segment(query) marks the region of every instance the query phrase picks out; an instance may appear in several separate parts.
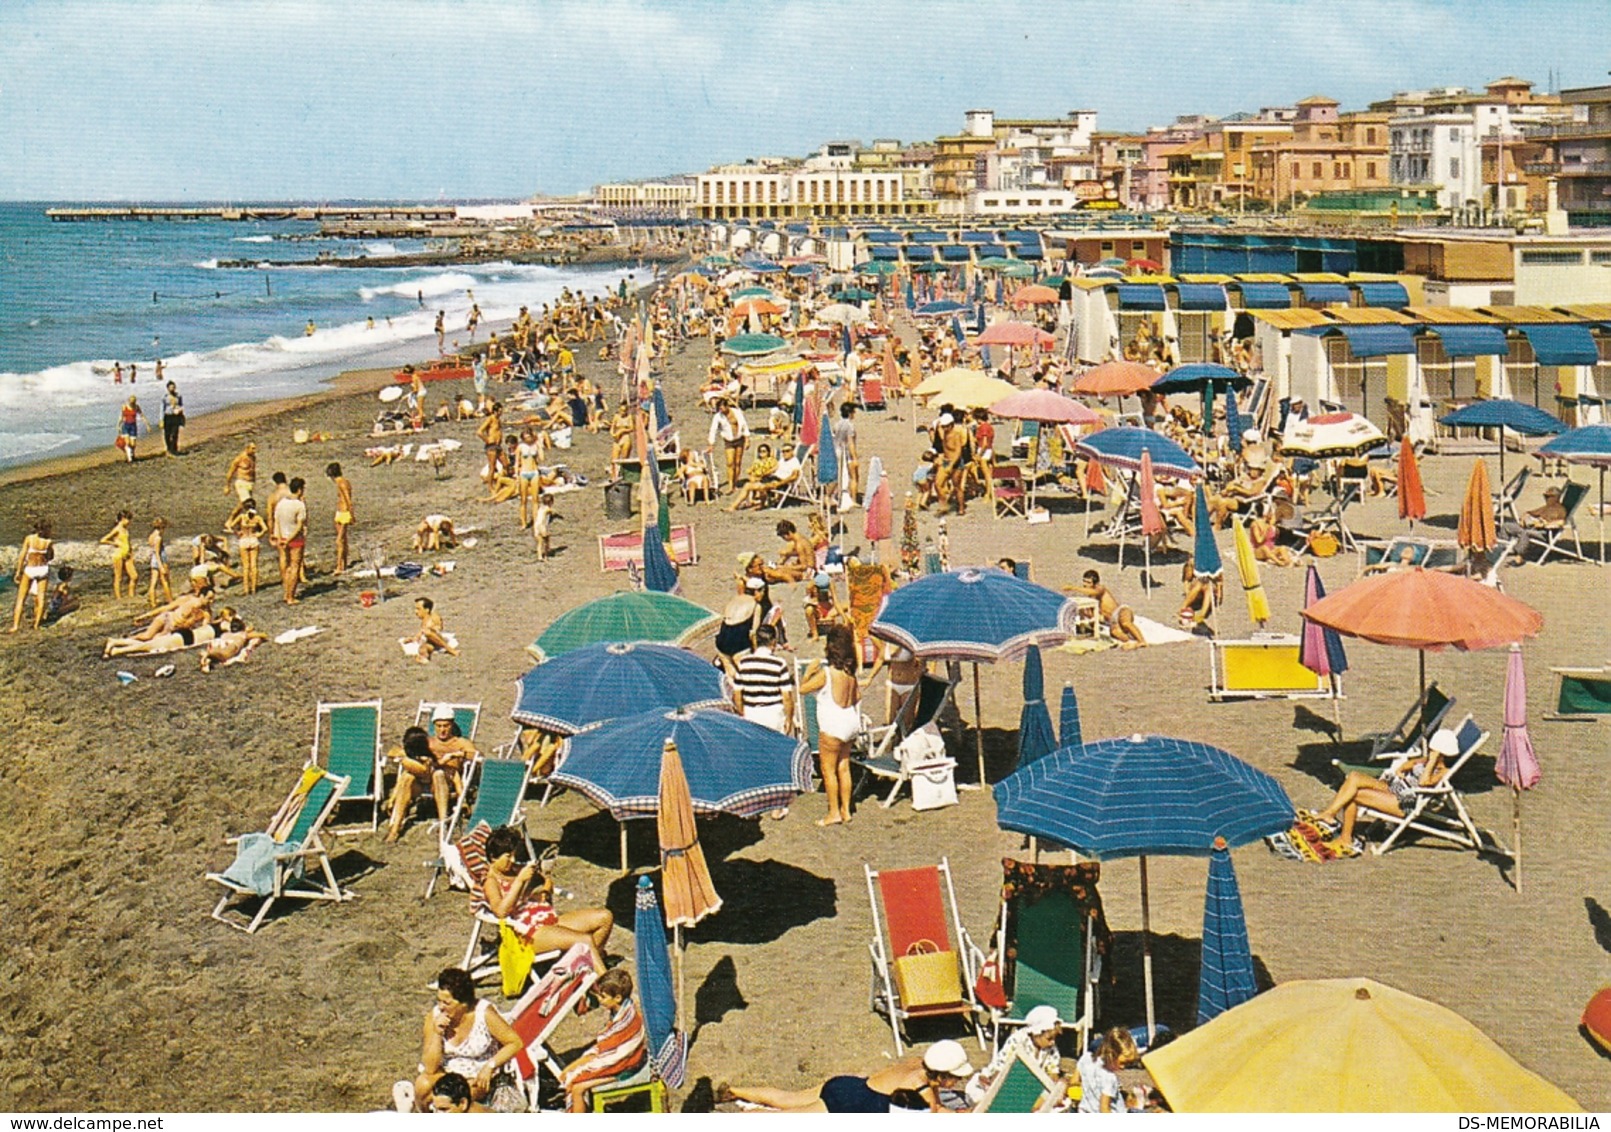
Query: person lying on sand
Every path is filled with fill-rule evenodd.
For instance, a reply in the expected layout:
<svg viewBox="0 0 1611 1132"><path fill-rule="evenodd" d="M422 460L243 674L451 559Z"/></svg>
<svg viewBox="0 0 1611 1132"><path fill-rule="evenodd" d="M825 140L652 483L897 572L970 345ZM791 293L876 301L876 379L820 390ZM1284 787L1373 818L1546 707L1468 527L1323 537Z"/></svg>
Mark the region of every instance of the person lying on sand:
<svg viewBox="0 0 1611 1132"><path fill-rule="evenodd" d="M216 666L225 666L246 661L258 645L269 639L267 634L250 626L238 616L232 607L222 607L219 612L219 617L213 627L218 636L207 644L200 659L200 667L203 672L209 672Z"/></svg>
<svg viewBox="0 0 1611 1132"><path fill-rule="evenodd" d="M213 587L203 580L194 593L185 594L174 600L138 616L133 620L136 625L149 622L140 632L131 635L129 639L149 641L158 636L181 629L194 629L207 621L214 596Z"/></svg>
<svg viewBox="0 0 1611 1132"><path fill-rule="evenodd" d="M714 1100L719 1104L743 1103L771 1111L830 1113L888 1113L894 1111L965 1112L972 1109L962 1087L974 1071L961 1044L951 1039L934 1043L922 1056L913 1054L866 1074L834 1076L815 1089L793 1091L757 1086L731 1086L724 1082L716 1086Z"/></svg>

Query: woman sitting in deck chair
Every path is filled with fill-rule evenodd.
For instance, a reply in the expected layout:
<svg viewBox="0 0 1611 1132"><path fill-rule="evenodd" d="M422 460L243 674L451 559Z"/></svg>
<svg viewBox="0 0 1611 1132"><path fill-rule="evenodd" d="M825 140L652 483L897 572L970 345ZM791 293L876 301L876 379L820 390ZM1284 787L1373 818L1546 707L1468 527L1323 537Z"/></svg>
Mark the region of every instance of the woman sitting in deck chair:
<svg viewBox="0 0 1611 1132"><path fill-rule="evenodd" d="M588 945L596 971L605 972L604 947L614 928L614 916L607 908L586 908L558 914L552 904L553 885L533 861L517 867L517 860L526 846L521 832L511 826L494 830L487 836L486 849L488 864L482 893L491 911L503 920L534 952L563 951L579 942Z"/></svg>
<svg viewBox="0 0 1611 1132"><path fill-rule="evenodd" d="M1445 776L1445 759L1459 754L1460 744L1455 733L1445 728L1435 732L1429 741L1427 755L1409 754L1394 761L1379 778L1362 771L1350 771L1332 802L1317 814L1300 810L1298 816L1313 821L1329 832L1336 831L1342 840L1342 856L1359 856L1364 849L1353 838L1360 807L1401 818L1416 805L1415 788L1435 785Z"/></svg>

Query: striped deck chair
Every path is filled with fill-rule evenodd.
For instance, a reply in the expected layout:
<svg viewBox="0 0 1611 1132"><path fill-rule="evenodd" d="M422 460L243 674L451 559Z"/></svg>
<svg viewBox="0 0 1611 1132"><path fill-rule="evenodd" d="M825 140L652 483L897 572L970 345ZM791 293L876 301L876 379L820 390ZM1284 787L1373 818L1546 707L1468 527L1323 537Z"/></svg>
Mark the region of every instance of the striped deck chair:
<svg viewBox="0 0 1611 1132"><path fill-rule="evenodd" d="M995 1113L1026 1114L1038 1111L1054 1087L1054 1082L1038 1064L1026 1059L1015 1049L978 1104L972 1111L976 1113Z"/></svg>
<svg viewBox="0 0 1611 1132"><path fill-rule="evenodd" d="M1468 714L1454 730L1458 747L1456 754L1447 760L1444 773L1435 784L1414 786L1414 803L1402 814L1396 815L1359 805L1360 821L1380 821L1392 827L1387 836L1371 848L1375 855L1382 855L1409 830L1448 841L1461 847L1479 851L1483 848L1483 835L1470 817L1456 780L1463 767L1490 737ZM1379 776L1387 768L1354 766L1334 760L1334 765L1344 772L1358 771Z"/></svg>
<svg viewBox="0 0 1611 1132"><path fill-rule="evenodd" d="M541 1111L539 1100L540 1070L547 1067L557 1085L562 1068L549 1044L557 1028L582 1000L597 979L590 952L586 945L578 943L565 952L540 979L536 980L507 1014L508 1022L525 1044L514 1060L517 1075L527 1095L528 1108L534 1113Z"/></svg>
<svg viewBox="0 0 1611 1132"><path fill-rule="evenodd" d="M1390 758L1419 746L1436 731L1456 700L1444 694L1436 682L1432 682L1390 732L1365 733L1359 737L1372 742L1371 759Z"/></svg>
<svg viewBox="0 0 1611 1132"><path fill-rule="evenodd" d="M494 828L511 825L524 829L524 801L531 763L522 759L476 757L465 770L465 789L460 792L445 828L438 827L439 856L426 865L432 872L426 891L427 899L432 895L438 879L445 871L453 888L475 889L480 878L472 878L457 848L460 838L481 824Z"/></svg>
<svg viewBox="0 0 1611 1132"><path fill-rule="evenodd" d="M323 767L333 775L349 779L350 785L340 801L367 803L371 811L370 831L378 829L384 791L381 734L382 700L339 702L318 702L316 710L315 732L308 765ZM338 832L359 832L361 825Z"/></svg>
<svg viewBox="0 0 1611 1132"><path fill-rule="evenodd" d="M226 890L211 913L213 918L247 934L254 934L276 902L282 898L343 902L353 895L340 887L331 868L328 849L320 835L348 785L348 780L316 766L303 767L299 781L262 832L227 839L236 847L236 859L222 873L205 873L206 879L222 884ZM250 917L225 915L232 900L260 900L256 913ZM315 863L318 870L313 880L306 879L308 864Z"/></svg>
<svg viewBox="0 0 1611 1132"><path fill-rule="evenodd" d="M864 864L875 930L869 947L873 968L873 1010L886 1015L891 1026L897 1055L904 1053L904 1029L909 1019L960 1016L968 1020L983 1049L973 988L975 948L960 921L948 860L943 858L939 864L899 870L876 870Z"/></svg>

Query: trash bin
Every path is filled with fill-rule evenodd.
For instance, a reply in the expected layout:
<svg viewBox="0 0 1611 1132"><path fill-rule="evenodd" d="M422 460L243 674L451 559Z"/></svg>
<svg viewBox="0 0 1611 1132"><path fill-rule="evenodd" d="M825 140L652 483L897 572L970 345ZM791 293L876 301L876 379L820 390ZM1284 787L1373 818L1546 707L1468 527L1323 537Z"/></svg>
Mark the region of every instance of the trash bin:
<svg viewBox="0 0 1611 1132"><path fill-rule="evenodd" d="M605 499L604 507L606 519L629 519L633 513L633 485L624 480L615 480L604 487Z"/></svg>

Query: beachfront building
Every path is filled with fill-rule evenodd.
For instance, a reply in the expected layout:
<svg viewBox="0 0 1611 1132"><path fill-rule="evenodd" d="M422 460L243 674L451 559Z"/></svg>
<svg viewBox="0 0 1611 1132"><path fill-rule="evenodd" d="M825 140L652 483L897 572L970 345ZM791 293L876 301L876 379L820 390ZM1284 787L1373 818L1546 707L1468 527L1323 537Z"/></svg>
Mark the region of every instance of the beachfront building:
<svg viewBox="0 0 1611 1132"><path fill-rule="evenodd" d="M724 168L697 176L696 214L702 219L813 219L926 215L934 210L933 201L907 199L903 172L859 172L849 168L820 165L783 170L764 170L745 166Z"/></svg>
<svg viewBox="0 0 1611 1132"><path fill-rule="evenodd" d="M1252 182L1249 203L1256 201L1259 206L1289 211L1311 198L1326 194L1383 188L1389 184L1388 153L1388 113L1371 111L1340 114L1338 101L1320 94L1297 102L1289 136L1254 143L1247 153Z"/></svg>
<svg viewBox="0 0 1611 1132"><path fill-rule="evenodd" d="M935 139L934 190L944 212L970 212L977 191L1043 192L1049 190L1073 190L1076 185L1098 180L1098 156L1093 148L1097 116L1094 110L1076 110L1059 119L999 119L991 109L967 110L962 133ZM1020 195L1020 215L1034 211Z"/></svg>
<svg viewBox="0 0 1611 1132"><path fill-rule="evenodd" d="M1557 180L1559 205L1572 227L1611 227L1611 85L1561 90L1562 120L1526 128L1526 143L1542 149L1524 164L1524 176Z"/></svg>
<svg viewBox="0 0 1611 1132"><path fill-rule="evenodd" d="M596 185L592 193L592 202L601 209L624 213L653 212L688 217L695 202L696 186L692 179L618 183Z"/></svg>
<svg viewBox="0 0 1611 1132"><path fill-rule="evenodd" d="M1262 116L1272 111L1261 111L1261 115L1237 115L1207 124L1201 136L1171 149L1166 158L1170 208L1182 211L1234 209L1245 210L1250 203L1260 208L1255 192L1253 156L1256 150L1291 145L1294 128L1292 121Z"/></svg>

